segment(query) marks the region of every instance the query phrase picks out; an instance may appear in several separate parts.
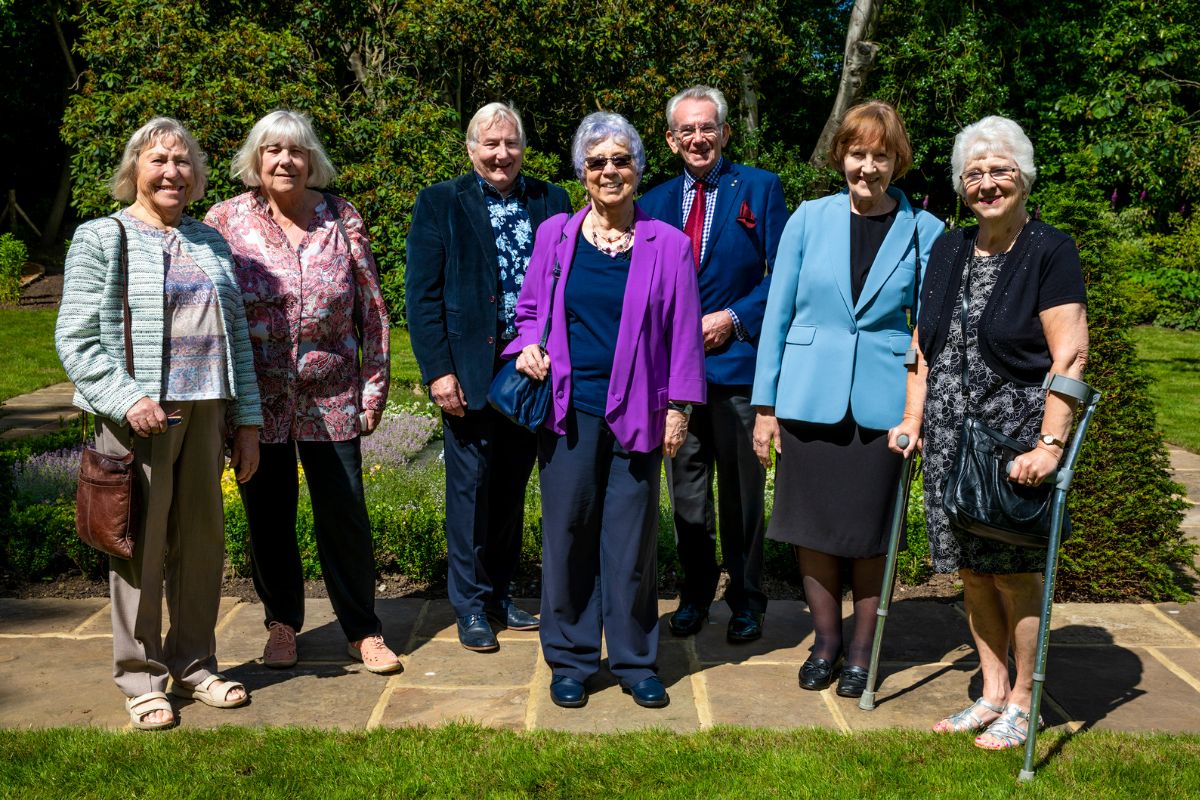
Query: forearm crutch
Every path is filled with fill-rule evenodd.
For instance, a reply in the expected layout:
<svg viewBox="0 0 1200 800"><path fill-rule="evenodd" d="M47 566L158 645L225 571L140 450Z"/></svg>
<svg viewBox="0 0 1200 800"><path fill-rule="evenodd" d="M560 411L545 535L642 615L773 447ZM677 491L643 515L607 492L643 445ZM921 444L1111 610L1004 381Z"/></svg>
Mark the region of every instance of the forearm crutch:
<svg viewBox="0 0 1200 800"><path fill-rule="evenodd" d="M859 701L860 710L874 710L877 673L884 628L890 604L896 569L899 539L906 523L909 494L915 449L904 460L893 506L893 514L877 615L876 626L870 659L867 682ZM897 439L897 443L902 449L909 445L908 435L901 434Z"/></svg>
<svg viewBox="0 0 1200 800"><path fill-rule="evenodd" d="M1067 504L1067 496L1074 474L1074 467L1092 416L1102 394L1085 383L1056 373L1048 376L1044 385L1048 391L1077 400L1083 407L1083 413L1054 477L1054 490L1051 509L1051 527L1047 549L1043 598L1039 625L1038 644L1033 680L1033 687L1023 768L1019 772L1018 781L1031 781L1035 776L1034 763L1041 701L1046 673L1050 628L1050 622L1062 528Z"/></svg>

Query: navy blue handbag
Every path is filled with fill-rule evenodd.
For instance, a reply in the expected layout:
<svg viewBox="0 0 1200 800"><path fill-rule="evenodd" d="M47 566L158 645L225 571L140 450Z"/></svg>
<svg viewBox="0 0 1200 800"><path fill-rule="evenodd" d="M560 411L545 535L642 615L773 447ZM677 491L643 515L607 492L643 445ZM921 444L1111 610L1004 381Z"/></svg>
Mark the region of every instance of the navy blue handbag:
<svg viewBox="0 0 1200 800"><path fill-rule="evenodd" d="M516 369L516 358L507 362L492 380L487 396L488 402L500 413L513 422L535 432L543 423L548 413L552 390L550 373L541 381L529 377ZM548 313L539 346L545 352L550 329L551 315ZM557 262L553 271L554 278L550 295L550 303L552 304L561 271Z"/></svg>

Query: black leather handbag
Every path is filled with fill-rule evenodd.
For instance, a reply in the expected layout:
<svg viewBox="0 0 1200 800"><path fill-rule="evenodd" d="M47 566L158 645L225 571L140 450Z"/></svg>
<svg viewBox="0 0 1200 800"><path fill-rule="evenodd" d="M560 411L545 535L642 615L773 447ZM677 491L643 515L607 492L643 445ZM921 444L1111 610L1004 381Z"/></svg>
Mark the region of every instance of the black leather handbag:
<svg viewBox="0 0 1200 800"><path fill-rule="evenodd" d="M991 428L971 414L966 359L964 353L962 381L965 411L956 457L949 473L941 504L952 526L976 536L1017 546L1043 549L1047 547L1052 525L1051 505L1054 485L1048 481L1036 486L1018 485L1007 478L1010 461L1031 449L1019 441ZM960 318L965 337L968 318L970 269L964 277L964 289ZM1069 530L1069 523L1064 532L1064 540Z"/></svg>
<svg viewBox="0 0 1200 800"><path fill-rule="evenodd" d="M516 358L507 362L491 381L487 397L489 403L500 413L513 422L534 432L543 424L548 412L552 393L551 376L549 371L544 380L536 380L516 370ZM551 315L548 311L539 346L544 353L550 331ZM556 261L553 272L554 277L550 294L551 306L562 269Z"/></svg>

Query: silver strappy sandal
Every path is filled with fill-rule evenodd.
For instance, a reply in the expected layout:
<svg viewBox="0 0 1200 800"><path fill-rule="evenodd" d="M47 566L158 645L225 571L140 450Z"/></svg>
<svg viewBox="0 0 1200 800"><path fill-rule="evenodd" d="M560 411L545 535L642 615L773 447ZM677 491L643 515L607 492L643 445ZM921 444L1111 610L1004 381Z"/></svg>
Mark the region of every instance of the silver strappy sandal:
<svg viewBox="0 0 1200 800"><path fill-rule="evenodd" d="M975 739L975 745L983 749L994 750L1000 750L1023 746L1028 736L1030 721L1030 714L1014 704L1008 704L1004 710L1001 716L989 725L983 733ZM997 741L991 742L981 742L981 737L989 734ZM1037 724L1042 725L1040 716Z"/></svg>
<svg viewBox="0 0 1200 800"><path fill-rule="evenodd" d="M938 733L946 733L975 732L980 731L987 727L989 723L983 722L977 710L982 709L999 714L1003 714L1004 708L993 704L981 697L970 706L942 720L934 726L933 730ZM949 724L947 728L938 728L944 722Z"/></svg>

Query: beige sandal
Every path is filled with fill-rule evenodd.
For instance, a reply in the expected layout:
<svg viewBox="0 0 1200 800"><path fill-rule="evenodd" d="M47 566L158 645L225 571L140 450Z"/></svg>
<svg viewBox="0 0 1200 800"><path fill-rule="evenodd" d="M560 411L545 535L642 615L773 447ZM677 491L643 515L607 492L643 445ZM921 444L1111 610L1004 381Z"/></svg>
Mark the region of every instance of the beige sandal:
<svg viewBox="0 0 1200 800"><path fill-rule="evenodd" d="M230 680L219 674L212 674L193 688L176 682L172 684L171 693L179 697L187 699L193 699L215 708L236 708L249 701L249 694L242 683ZM233 700L229 700L229 693L240 687L244 693L243 697ZM222 686L213 689L213 683L223 682Z"/></svg>
<svg viewBox="0 0 1200 800"><path fill-rule="evenodd" d="M134 729L148 731L165 729L174 726L177 721L172 707L165 693L157 691L126 699L125 706L130 715L131 723ZM170 713L170 720L163 722L147 722L143 719L155 711L166 711Z"/></svg>

